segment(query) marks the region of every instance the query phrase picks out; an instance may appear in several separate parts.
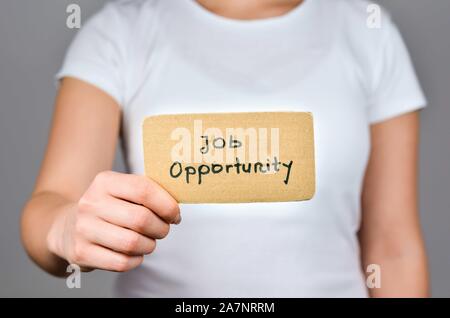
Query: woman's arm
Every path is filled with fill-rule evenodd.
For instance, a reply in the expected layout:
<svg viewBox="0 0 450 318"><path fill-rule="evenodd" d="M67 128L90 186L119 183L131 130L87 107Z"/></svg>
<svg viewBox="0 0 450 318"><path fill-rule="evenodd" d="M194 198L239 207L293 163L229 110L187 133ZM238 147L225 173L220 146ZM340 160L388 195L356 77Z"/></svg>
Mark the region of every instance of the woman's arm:
<svg viewBox="0 0 450 318"><path fill-rule="evenodd" d="M55 112L47 149L33 194L24 209L21 226L23 243L30 257L45 270L55 275L64 276L67 263L75 263L89 269L98 268L122 271L138 266L142 260L142 255L152 252L155 245L155 239L163 238L168 233L169 223L178 222L179 214L178 205L164 190L147 178L104 171L110 170L113 163L120 126L121 111L116 102L107 94L91 85L75 79L65 78L62 83L56 102Z"/></svg>
<svg viewBox="0 0 450 318"><path fill-rule="evenodd" d="M381 268L381 288L370 289L371 297L425 297L429 295L427 266L425 249L420 227L417 204L417 169L419 116L417 111L371 126L371 137L372 149L366 174L362 196L362 224L360 232L361 252L364 269L371 264L378 264Z"/></svg>

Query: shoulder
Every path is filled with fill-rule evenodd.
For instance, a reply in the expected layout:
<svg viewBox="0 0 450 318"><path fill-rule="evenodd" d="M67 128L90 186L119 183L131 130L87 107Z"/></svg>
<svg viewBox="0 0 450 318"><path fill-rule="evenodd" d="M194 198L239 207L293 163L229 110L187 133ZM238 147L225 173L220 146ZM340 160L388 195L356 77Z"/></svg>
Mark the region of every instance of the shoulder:
<svg viewBox="0 0 450 318"><path fill-rule="evenodd" d="M389 16L388 11L381 5L372 1L364 0L335 0L335 5L339 6L342 13L346 15L347 18L358 20L366 20L368 16L373 13L378 12L382 15Z"/></svg>
<svg viewBox="0 0 450 318"><path fill-rule="evenodd" d="M335 0L331 9L335 11L337 18L336 25L340 25L338 29L341 46L348 52L364 67L371 68L383 58L385 48L399 43L393 43L401 40L397 28L392 20L391 15L385 8L376 3L364 0Z"/></svg>
<svg viewBox="0 0 450 318"><path fill-rule="evenodd" d="M334 0L335 9L341 20L341 26L345 29L341 30L350 37L349 40L355 40L369 47L371 43L377 45L382 43L395 26L392 20L390 13L381 5L367 0Z"/></svg>
<svg viewBox="0 0 450 318"><path fill-rule="evenodd" d="M108 2L85 22L72 43L70 52L77 52L88 47L96 47L102 50L109 46L109 49L116 51L126 51L132 42L140 41L145 35L144 30L148 30L152 28L156 22L155 16L160 4L162 0L114 0Z"/></svg>

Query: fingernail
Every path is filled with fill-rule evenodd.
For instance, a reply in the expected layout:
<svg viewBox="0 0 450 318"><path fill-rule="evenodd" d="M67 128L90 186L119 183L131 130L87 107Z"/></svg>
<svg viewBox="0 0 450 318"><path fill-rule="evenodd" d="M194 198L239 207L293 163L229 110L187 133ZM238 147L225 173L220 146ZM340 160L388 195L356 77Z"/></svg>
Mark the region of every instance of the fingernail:
<svg viewBox="0 0 450 318"><path fill-rule="evenodd" d="M182 220L181 214L180 213L174 223L176 225L180 224Z"/></svg>

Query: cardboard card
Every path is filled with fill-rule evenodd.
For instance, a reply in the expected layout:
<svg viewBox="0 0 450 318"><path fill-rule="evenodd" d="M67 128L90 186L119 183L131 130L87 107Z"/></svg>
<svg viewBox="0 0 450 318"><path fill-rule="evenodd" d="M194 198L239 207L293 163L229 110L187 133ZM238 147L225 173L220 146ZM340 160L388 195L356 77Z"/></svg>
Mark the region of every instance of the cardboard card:
<svg viewBox="0 0 450 318"><path fill-rule="evenodd" d="M163 115L147 117L143 124L143 138L145 169L146 175L161 185L180 203L230 203L295 201L312 199L315 191L315 171L313 118L311 113L299 112L263 112L261 113L221 113L199 114Z"/></svg>

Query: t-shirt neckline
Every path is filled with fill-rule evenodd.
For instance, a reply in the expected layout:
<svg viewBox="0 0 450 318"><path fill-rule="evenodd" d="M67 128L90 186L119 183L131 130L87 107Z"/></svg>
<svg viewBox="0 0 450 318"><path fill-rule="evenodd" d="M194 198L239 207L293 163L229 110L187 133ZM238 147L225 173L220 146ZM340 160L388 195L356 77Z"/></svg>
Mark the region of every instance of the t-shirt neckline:
<svg viewBox="0 0 450 318"><path fill-rule="evenodd" d="M295 20L300 17L307 14L307 13L311 8L312 4L318 0L305 0L294 8L283 14L282 15L264 18L245 20L247 19L238 19L222 16L211 11L205 8L195 0L183 0L179 2L182 2L186 10L188 10L198 18L206 20L210 23L221 24L224 26L246 28L271 27L279 25L280 26Z"/></svg>

